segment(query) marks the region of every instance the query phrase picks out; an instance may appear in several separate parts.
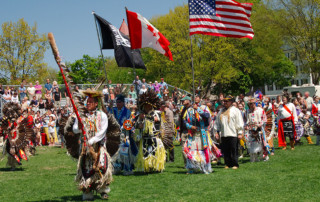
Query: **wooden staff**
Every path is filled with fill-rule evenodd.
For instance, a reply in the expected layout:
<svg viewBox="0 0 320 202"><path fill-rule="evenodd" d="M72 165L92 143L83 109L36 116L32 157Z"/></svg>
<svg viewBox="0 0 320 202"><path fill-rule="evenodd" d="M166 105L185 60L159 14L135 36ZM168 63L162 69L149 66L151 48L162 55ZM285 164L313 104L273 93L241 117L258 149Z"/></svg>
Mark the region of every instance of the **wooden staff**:
<svg viewBox="0 0 320 202"><path fill-rule="evenodd" d="M76 115L80 126L81 126L80 128L84 137L84 147L86 147L86 142L87 138L86 137L86 133L84 129L84 126L81 119L77 108L72 97L71 91L69 87L68 83L64 74L64 72L61 63L61 57L60 59L58 48L55 42L55 40L53 35L50 31L50 33L48 33L48 38L50 45L52 49L53 54L61 72L65 85L67 92L72 104L73 109Z"/></svg>

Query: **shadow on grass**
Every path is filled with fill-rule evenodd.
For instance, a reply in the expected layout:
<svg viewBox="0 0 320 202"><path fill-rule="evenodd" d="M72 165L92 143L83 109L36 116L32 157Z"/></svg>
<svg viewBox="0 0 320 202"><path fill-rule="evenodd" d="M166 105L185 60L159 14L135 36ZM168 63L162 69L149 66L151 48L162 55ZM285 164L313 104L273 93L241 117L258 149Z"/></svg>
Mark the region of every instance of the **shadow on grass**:
<svg viewBox="0 0 320 202"><path fill-rule="evenodd" d="M10 169L12 168L0 168L0 172L10 172L22 171L26 170L24 168L20 167L21 168L17 168L13 171Z"/></svg>
<svg viewBox="0 0 320 202"><path fill-rule="evenodd" d="M55 199L41 200L36 200L32 202L56 202L60 201L58 202L63 201L82 201L82 195L80 192L79 195L67 196L63 196L59 199ZM95 195L94 199L101 199L100 196Z"/></svg>

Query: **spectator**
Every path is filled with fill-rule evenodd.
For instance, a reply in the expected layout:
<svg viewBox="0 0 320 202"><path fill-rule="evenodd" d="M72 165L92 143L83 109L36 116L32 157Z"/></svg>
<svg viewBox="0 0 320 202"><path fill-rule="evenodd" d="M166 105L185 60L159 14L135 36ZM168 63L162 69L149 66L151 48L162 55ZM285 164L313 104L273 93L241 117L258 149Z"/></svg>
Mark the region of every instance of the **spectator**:
<svg viewBox="0 0 320 202"><path fill-rule="evenodd" d="M26 88L25 88L23 83L22 82L18 90L19 92L21 103L24 98L25 96L26 98L26 92L27 94Z"/></svg>
<svg viewBox="0 0 320 202"><path fill-rule="evenodd" d="M34 131L36 135L36 142L38 146L42 145L41 142L41 124L38 118L37 120L36 118L35 123Z"/></svg>
<svg viewBox="0 0 320 202"><path fill-rule="evenodd" d="M141 84L141 88L143 84L144 85L145 85L146 88L148 88L148 84L145 79L146 78L143 78Z"/></svg>
<svg viewBox="0 0 320 202"><path fill-rule="evenodd" d="M164 83L164 78L161 78L161 83L160 81L161 89L162 91L164 88L165 87L168 89L167 83L165 81Z"/></svg>
<svg viewBox="0 0 320 202"><path fill-rule="evenodd" d="M163 97L164 101L167 101L169 98L169 89L168 91L167 86L163 86L162 93L163 93Z"/></svg>
<svg viewBox="0 0 320 202"><path fill-rule="evenodd" d="M161 86L156 80L153 86L154 90L156 93L160 93L160 90Z"/></svg>
<svg viewBox="0 0 320 202"><path fill-rule="evenodd" d="M30 105L31 106L33 111L38 111L39 102L36 98L36 96L33 96L33 100L31 100Z"/></svg>
<svg viewBox="0 0 320 202"><path fill-rule="evenodd" d="M9 102L11 102L11 94L10 93L6 88L5 91L3 95L3 99L4 99L6 103Z"/></svg>
<svg viewBox="0 0 320 202"><path fill-rule="evenodd" d="M4 93L4 89L1 83L0 86L0 95L3 95Z"/></svg>
<svg viewBox="0 0 320 202"><path fill-rule="evenodd" d="M104 102L107 103L108 103L109 95L108 87L109 86L105 85L103 91L102 92L104 96Z"/></svg>
<svg viewBox="0 0 320 202"><path fill-rule="evenodd" d="M52 100L53 99L48 99L45 104L45 108L46 110L50 110L54 108L54 106Z"/></svg>
<svg viewBox="0 0 320 202"><path fill-rule="evenodd" d="M39 101L42 96L42 87L39 83L39 81L36 81L35 89L36 89L35 93L36 95L36 99Z"/></svg>
<svg viewBox="0 0 320 202"><path fill-rule="evenodd" d="M45 112L45 103L41 97L39 103L39 109L41 117Z"/></svg>
<svg viewBox="0 0 320 202"><path fill-rule="evenodd" d="M47 100L52 99L52 95L51 95L50 91L46 91L45 98Z"/></svg>
<svg viewBox="0 0 320 202"><path fill-rule="evenodd" d="M16 88L15 90L14 86L12 86L10 92L11 96L15 93L17 93Z"/></svg>
<svg viewBox="0 0 320 202"><path fill-rule="evenodd" d="M312 97L309 96L309 92L307 90L304 94L305 97L304 98L305 101L307 106L307 111L311 111L312 107L313 101Z"/></svg>
<svg viewBox="0 0 320 202"><path fill-rule="evenodd" d="M28 88L27 89L28 94L30 102L32 100L34 95L35 95L35 90L36 92L35 86L34 88L32 83L30 83Z"/></svg>
<svg viewBox="0 0 320 202"><path fill-rule="evenodd" d="M23 111L28 109L30 103L28 99L28 97L24 97L24 99L22 101L21 108Z"/></svg>
<svg viewBox="0 0 320 202"><path fill-rule="evenodd" d="M149 82L148 86L148 90L154 90L152 82Z"/></svg>
<svg viewBox="0 0 320 202"><path fill-rule="evenodd" d="M11 97L11 102L17 103L20 104L19 99L17 92L15 92Z"/></svg>
<svg viewBox="0 0 320 202"><path fill-rule="evenodd" d="M60 104L61 98L61 93L59 89L58 85L57 85L53 87L53 93L54 105L55 109L60 109L61 107L61 102Z"/></svg>
<svg viewBox="0 0 320 202"><path fill-rule="evenodd" d="M8 92L9 92L11 96L11 90L10 86L6 86L7 93Z"/></svg>
<svg viewBox="0 0 320 202"><path fill-rule="evenodd" d="M138 93L140 91L141 87L141 80L140 82L139 77L138 74L132 84L135 86L135 91Z"/></svg>
<svg viewBox="0 0 320 202"><path fill-rule="evenodd" d="M50 79L47 79L47 83L45 84L46 94L48 91L51 95L52 91L52 84L50 83Z"/></svg>
<svg viewBox="0 0 320 202"><path fill-rule="evenodd" d="M55 126L56 124L54 120L53 116L49 116L48 130L49 134L50 144L49 146L53 146L55 141Z"/></svg>
<svg viewBox="0 0 320 202"><path fill-rule="evenodd" d="M178 98L179 92L176 86L173 91L172 89L172 97L175 103L177 104L178 102Z"/></svg>
<svg viewBox="0 0 320 202"><path fill-rule="evenodd" d="M57 83L57 81L53 81L52 90L52 92L53 94L56 89L56 87L60 88L59 87Z"/></svg>
<svg viewBox="0 0 320 202"><path fill-rule="evenodd" d="M139 95L144 94L147 90L146 86L144 85L143 84L139 92Z"/></svg>
<svg viewBox="0 0 320 202"><path fill-rule="evenodd" d="M115 99L114 88L112 84L112 82L113 81L109 80L109 90L110 100L114 101L113 100Z"/></svg>
<svg viewBox="0 0 320 202"><path fill-rule="evenodd" d="M130 88L130 90L128 94L129 94L129 97L131 94L131 99L137 100L135 99L137 99L137 95L135 91L134 92L134 87L133 84Z"/></svg>

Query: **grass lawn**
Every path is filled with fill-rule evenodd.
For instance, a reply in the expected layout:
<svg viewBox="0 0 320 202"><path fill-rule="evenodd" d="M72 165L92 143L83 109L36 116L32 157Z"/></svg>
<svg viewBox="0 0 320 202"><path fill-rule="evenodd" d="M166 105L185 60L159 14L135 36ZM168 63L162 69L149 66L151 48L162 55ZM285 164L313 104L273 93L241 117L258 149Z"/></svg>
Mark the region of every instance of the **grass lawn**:
<svg viewBox="0 0 320 202"><path fill-rule="evenodd" d="M236 170L229 169L225 170L223 165L213 167L214 172L208 175L200 174L186 175L180 147L175 147L175 163L166 164L165 172L146 175L120 176L114 176L114 181L111 185L111 191L109 195L110 201L320 201L320 171L320 147L313 145L308 145L305 139L303 139L304 145L296 147L295 151L276 149L276 155L271 157L268 162L250 163L248 156L240 161L240 168ZM6 167L6 159L0 162L0 201L81 201L81 192L77 190L74 181L74 177L76 173L76 162L71 160L66 154L66 149L43 147L38 147L36 156L31 157L28 162L23 161L22 167L13 172ZM96 196L98 202L101 196ZM311 138L315 141L315 137Z"/></svg>

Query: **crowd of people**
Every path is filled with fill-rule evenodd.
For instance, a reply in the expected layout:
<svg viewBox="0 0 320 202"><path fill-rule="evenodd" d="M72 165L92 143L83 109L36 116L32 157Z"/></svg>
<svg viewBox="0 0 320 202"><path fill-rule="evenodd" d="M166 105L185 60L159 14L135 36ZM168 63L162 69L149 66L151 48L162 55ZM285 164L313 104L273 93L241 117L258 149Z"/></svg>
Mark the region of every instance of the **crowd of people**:
<svg viewBox="0 0 320 202"><path fill-rule="evenodd" d="M180 144L187 174L192 174L199 171L209 175L212 171L212 164L224 164L226 169L239 169L238 159L248 155L251 162L262 161L268 161L275 153L274 139L278 137L278 146L286 150L288 138L291 150L295 150L295 145L302 144L301 138L305 137L309 144L313 144L310 135L317 135L317 146L320 139L320 125L319 118L320 110L319 97L310 97L308 92L292 95L285 93L272 99L259 93L251 96L234 96L221 94L214 100L197 96L192 99L190 95L183 93L176 88L169 92L168 86L162 77L161 83L146 83L144 78L140 81L138 75L126 93L120 84L112 85L110 80L102 92L90 88L81 91L75 86L73 95L78 106L84 122L80 123L70 103L70 98L66 95L67 100L65 106L61 106L61 93L56 82L51 83L48 79L43 90L37 81L34 88L31 82L27 90L22 83L19 90L8 88L2 91L4 100L9 103L17 103L15 108L21 110L21 118L15 118L6 111L7 117L4 117L2 128L6 128L7 133L13 133L15 126L5 120L10 118L19 124L26 123L26 128L32 129L35 136L34 146L46 144L53 145L58 142L57 134L59 134L61 147L66 146L69 154L80 153L75 155L79 158L78 170L82 170L76 177L80 188L84 193L84 199L93 199L92 191L96 190L106 198L109 191L108 186L112 179L112 174L132 175L134 171L151 172L162 172L165 168L165 162L174 162L175 145ZM85 127L88 143L85 138L77 139L75 135L68 139L69 134L82 134ZM81 153L78 147L70 148L70 139L76 143L83 142ZM18 155L13 153L10 162L23 157L23 153ZM88 150L82 150L86 145L90 145ZM21 102L17 101L18 92ZM111 161L113 170L108 166ZM80 109L84 105L87 110ZM98 153L100 160L96 159ZM92 159L87 157L92 154ZM76 152L71 151L75 148Z"/></svg>

